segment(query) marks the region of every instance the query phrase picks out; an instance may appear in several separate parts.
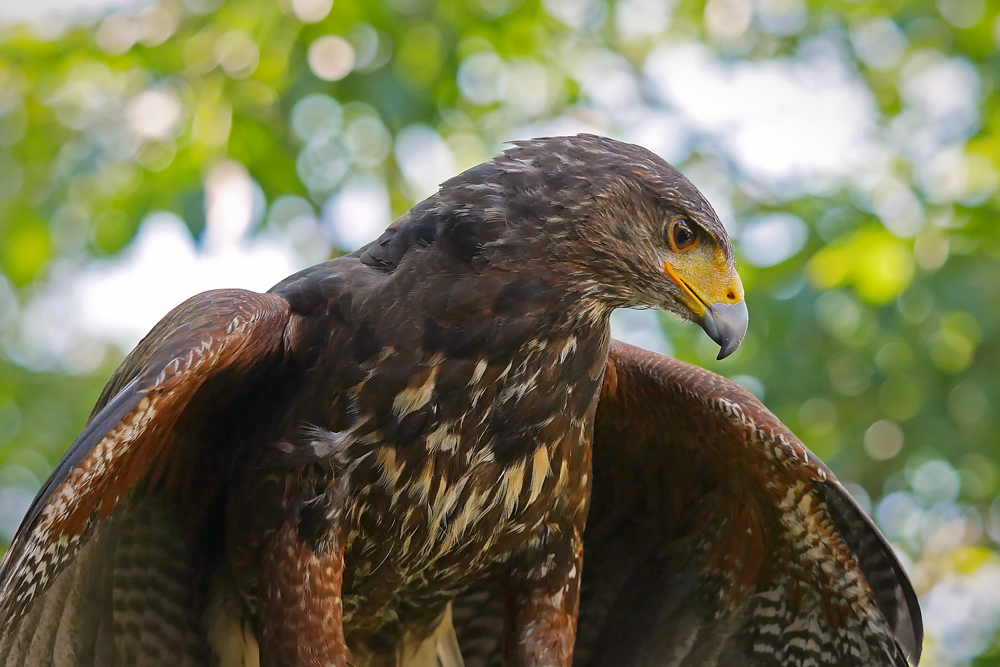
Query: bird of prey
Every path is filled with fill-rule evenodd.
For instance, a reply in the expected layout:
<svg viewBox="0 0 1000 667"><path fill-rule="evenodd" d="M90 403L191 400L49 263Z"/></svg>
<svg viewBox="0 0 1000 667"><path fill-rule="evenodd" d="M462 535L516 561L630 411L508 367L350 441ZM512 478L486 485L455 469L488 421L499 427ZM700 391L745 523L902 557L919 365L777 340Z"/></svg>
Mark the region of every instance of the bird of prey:
<svg viewBox="0 0 1000 667"><path fill-rule="evenodd" d="M709 203L681 173L647 150L595 135L527 140L449 180L364 249L294 274L264 294L232 289L198 294L169 313L120 365L100 397L89 422L37 496L0 567L0 666L208 665L282 667L505 664L511 667L636 666L904 666L920 657L921 627L915 595L890 547L826 467L750 394L713 373L611 341L608 316L618 307L660 307L696 322L730 355L747 331L747 312L730 239Z"/></svg>

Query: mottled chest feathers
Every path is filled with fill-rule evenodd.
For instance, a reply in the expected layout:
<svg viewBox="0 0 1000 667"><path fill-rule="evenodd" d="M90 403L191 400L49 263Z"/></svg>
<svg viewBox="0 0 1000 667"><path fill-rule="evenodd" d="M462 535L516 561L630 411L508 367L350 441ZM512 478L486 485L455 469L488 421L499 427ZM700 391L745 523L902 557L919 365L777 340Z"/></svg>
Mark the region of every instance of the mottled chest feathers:
<svg viewBox="0 0 1000 667"><path fill-rule="evenodd" d="M352 447L351 454L361 456L374 447L393 446L397 457L415 463L428 457L456 457L464 466L493 459L504 465L531 458L539 445L555 446L568 432L579 431L592 414L606 356L606 335L589 340L571 333L544 339L534 339L520 346L513 354L500 356L448 357L442 353L425 356L387 348L369 364L365 379L346 390L348 422L342 429L359 447Z"/></svg>
<svg viewBox="0 0 1000 667"><path fill-rule="evenodd" d="M342 495L344 515L349 519L348 548L381 553L378 541L395 535L393 553L384 555L389 565L402 571L421 570L430 562L461 553L475 553L484 565L501 559L514 548L533 539L542 525L569 523L585 516L589 496L592 422L606 354L606 335L591 339L571 334L527 342L506 358L449 358L439 353L413 364L413 355L387 348L371 363L366 378L346 391L348 421L337 430L304 426L295 439L278 453L289 467L318 463L330 473Z"/></svg>

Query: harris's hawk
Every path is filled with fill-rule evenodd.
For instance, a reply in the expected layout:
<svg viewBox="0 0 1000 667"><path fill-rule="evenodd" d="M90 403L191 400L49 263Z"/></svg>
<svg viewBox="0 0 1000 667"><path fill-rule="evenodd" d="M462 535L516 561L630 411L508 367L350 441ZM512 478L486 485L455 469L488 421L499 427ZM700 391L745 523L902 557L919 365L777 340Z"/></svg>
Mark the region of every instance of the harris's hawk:
<svg viewBox="0 0 1000 667"><path fill-rule="evenodd" d="M709 203L679 172L645 149L585 134L526 141L448 181L363 250L295 274L265 293L221 289L196 296L169 313L124 361L103 392L88 424L39 493L0 568L0 665L262 665L266 667L421 665L569 666L576 665L895 666L918 660L922 632L914 593L886 541L825 467L751 395L713 373L611 341L608 315L618 306L658 306L698 322L728 355L740 344L748 317L730 241Z"/></svg>

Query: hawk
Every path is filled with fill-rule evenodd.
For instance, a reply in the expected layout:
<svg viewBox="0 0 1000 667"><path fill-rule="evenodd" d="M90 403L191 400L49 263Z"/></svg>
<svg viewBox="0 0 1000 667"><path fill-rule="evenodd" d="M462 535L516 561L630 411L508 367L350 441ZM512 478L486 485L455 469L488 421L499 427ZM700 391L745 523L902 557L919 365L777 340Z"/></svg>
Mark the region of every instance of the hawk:
<svg viewBox="0 0 1000 667"><path fill-rule="evenodd" d="M903 666L920 655L921 627L915 595L890 547L826 467L752 396L719 375L612 341L608 316L618 307L659 307L696 322L720 345L720 359L736 350L747 328L747 311L731 242L710 204L679 172L647 150L601 137L584 135L518 142L496 158L455 176L362 250L296 273L265 293L222 289L197 295L169 313L121 364L102 393L89 422L38 494L0 567L0 665L260 665L267 667L501 664L520 667L587 665Z"/></svg>

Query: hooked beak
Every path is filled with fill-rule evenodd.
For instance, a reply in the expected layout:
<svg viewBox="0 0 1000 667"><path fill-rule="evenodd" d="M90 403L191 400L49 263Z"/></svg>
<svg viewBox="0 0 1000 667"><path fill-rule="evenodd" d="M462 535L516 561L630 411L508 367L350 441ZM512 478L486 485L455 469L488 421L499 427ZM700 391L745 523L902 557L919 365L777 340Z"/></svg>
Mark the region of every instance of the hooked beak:
<svg viewBox="0 0 1000 667"><path fill-rule="evenodd" d="M682 298L694 319L714 342L720 345L719 360L729 357L740 345L748 329L748 311L744 298L744 291L739 275L720 257L721 270L697 265L688 267L684 273L677 267L665 262L662 269L682 290Z"/></svg>
<svg viewBox="0 0 1000 667"><path fill-rule="evenodd" d="M748 310L744 299L735 304L717 303L708 306L704 315L699 324L712 340L719 344L721 348L717 359L721 360L731 355L740 345L746 333L748 326Z"/></svg>

